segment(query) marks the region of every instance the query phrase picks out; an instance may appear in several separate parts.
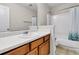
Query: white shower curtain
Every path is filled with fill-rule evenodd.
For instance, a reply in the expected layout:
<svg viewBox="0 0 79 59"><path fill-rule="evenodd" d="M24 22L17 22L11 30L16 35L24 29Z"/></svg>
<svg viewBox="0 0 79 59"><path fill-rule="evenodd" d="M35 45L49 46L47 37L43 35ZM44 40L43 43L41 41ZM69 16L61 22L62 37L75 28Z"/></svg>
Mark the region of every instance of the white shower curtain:
<svg viewBox="0 0 79 59"><path fill-rule="evenodd" d="M72 19L72 14L69 12L64 12L66 13L57 14L59 15L54 15L53 18L54 21L53 21L55 25L55 33L57 38L63 38L67 39L68 37L69 32L71 31Z"/></svg>
<svg viewBox="0 0 79 59"><path fill-rule="evenodd" d="M69 8L67 12L60 13L62 14L54 15L53 17L54 23L56 27L56 37L60 37L64 38L64 37L68 38L69 34L72 33L72 34L75 33L77 34L79 31L78 32L79 26L78 27L79 22L78 24L79 18L79 8L71 8L70 10Z"/></svg>

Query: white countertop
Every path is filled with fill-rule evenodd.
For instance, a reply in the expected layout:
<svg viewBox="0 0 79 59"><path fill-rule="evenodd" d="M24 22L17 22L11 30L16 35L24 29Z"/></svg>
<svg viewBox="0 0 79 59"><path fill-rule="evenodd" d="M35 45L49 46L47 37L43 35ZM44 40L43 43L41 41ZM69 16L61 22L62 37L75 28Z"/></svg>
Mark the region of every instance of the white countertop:
<svg viewBox="0 0 79 59"><path fill-rule="evenodd" d="M50 34L50 31L38 31L36 32L31 32L27 35L28 34L23 35L25 34L22 34L11 36L6 37L2 38L0 38L0 54L15 48L22 45L30 42L37 39L38 38L39 38L48 34ZM26 36L27 36L27 37L26 38Z"/></svg>

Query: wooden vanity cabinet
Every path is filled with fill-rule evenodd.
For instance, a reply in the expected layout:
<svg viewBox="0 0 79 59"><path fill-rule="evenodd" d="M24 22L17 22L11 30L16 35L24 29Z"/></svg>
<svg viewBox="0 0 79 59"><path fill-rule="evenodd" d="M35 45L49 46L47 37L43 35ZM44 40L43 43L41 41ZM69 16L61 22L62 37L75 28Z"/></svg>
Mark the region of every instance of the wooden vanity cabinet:
<svg viewBox="0 0 79 59"><path fill-rule="evenodd" d="M49 53L49 41L48 41L44 43L39 46L39 55L48 55Z"/></svg>
<svg viewBox="0 0 79 59"><path fill-rule="evenodd" d="M44 41L46 41L50 39L50 35L48 35L44 37Z"/></svg>
<svg viewBox="0 0 79 59"><path fill-rule="evenodd" d="M32 42L31 45L31 50L35 48L36 47L37 47L41 44L43 43L43 38L39 38L41 39L37 39L37 40Z"/></svg>
<svg viewBox="0 0 79 59"><path fill-rule="evenodd" d="M7 55L45 55L49 54L50 50L50 34L49 34L45 36L44 36L33 41L29 43L16 48L2 54Z"/></svg>
<svg viewBox="0 0 79 59"><path fill-rule="evenodd" d="M38 48L36 48L34 49L27 54L28 55L38 55Z"/></svg>
<svg viewBox="0 0 79 59"><path fill-rule="evenodd" d="M22 46L12 50L13 51L11 51L5 54L8 55L23 55L29 52L29 44L25 44L27 45Z"/></svg>

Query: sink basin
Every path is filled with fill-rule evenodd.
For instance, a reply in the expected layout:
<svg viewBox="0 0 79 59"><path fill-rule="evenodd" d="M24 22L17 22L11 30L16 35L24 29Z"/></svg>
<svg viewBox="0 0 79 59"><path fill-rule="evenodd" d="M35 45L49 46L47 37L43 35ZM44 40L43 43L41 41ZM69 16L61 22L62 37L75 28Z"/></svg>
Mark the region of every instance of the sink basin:
<svg viewBox="0 0 79 59"><path fill-rule="evenodd" d="M17 36L20 38L29 38L37 36L39 34L36 32L29 32L26 34L21 34Z"/></svg>

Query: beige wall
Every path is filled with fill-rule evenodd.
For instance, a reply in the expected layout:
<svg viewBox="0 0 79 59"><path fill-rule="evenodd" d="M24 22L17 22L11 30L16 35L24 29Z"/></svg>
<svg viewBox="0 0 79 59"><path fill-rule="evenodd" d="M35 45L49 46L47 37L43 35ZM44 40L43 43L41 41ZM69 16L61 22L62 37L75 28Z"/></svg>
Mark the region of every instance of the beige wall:
<svg viewBox="0 0 79 59"><path fill-rule="evenodd" d="M46 4L45 4L39 3L41 4L37 4L38 11L37 9L38 14L37 12L38 25L46 25L47 23L47 14L49 13L49 9L47 5L46 7Z"/></svg>
<svg viewBox="0 0 79 59"><path fill-rule="evenodd" d="M10 16L9 14L10 18L10 30L21 30L28 29L28 26L32 24L30 23L24 23L24 21L27 21L32 22L32 16L36 16L36 12L31 10L32 9L26 8L28 7L23 7L23 6L16 4L14 4L10 3L12 4L7 3L5 4L0 4L1 5L9 7L10 12L9 10Z"/></svg>

